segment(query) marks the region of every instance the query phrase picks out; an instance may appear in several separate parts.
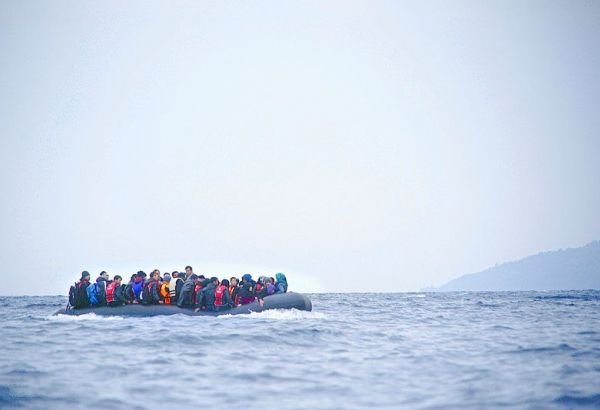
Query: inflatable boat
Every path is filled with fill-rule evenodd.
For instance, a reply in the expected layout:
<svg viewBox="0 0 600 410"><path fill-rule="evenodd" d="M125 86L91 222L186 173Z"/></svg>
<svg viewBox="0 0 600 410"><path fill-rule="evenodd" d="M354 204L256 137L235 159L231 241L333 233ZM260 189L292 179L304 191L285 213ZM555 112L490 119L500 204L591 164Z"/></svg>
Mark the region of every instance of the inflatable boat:
<svg viewBox="0 0 600 410"><path fill-rule="evenodd" d="M55 315L82 315L90 313L105 316L125 316L142 317L162 315L169 315L182 314L190 316L208 316L231 315L248 314L254 312L259 312L272 309L294 309L308 311L312 311L312 304L309 298L303 294L290 292L290 293L275 294L264 298L264 303L261 307L257 300L249 304L221 311L211 311L205 310L197 312L189 308L181 308L175 305L149 305L133 304L114 307L95 307L76 309L68 306L56 312Z"/></svg>

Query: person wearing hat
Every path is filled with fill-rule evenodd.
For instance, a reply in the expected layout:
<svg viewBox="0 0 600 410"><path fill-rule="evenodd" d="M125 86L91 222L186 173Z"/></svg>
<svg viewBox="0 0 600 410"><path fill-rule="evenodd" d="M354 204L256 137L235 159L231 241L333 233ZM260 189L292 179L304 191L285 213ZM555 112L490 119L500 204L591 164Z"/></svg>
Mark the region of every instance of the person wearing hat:
<svg viewBox="0 0 600 410"><path fill-rule="evenodd" d="M80 280L72 287L73 291L73 307L78 309L79 308L84 308L89 307L89 303L86 292L87 288L90 284L90 273L87 271L82 271Z"/></svg>
<svg viewBox="0 0 600 410"><path fill-rule="evenodd" d="M167 304L171 304L170 293L170 283L172 279L169 273L165 273L162 282L161 282L159 291L161 299L161 303Z"/></svg>
<svg viewBox="0 0 600 410"><path fill-rule="evenodd" d="M256 282L252 278L251 274L243 274L241 285L239 291L240 301L241 305L245 305L251 303L256 300L255 294L256 296Z"/></svg>

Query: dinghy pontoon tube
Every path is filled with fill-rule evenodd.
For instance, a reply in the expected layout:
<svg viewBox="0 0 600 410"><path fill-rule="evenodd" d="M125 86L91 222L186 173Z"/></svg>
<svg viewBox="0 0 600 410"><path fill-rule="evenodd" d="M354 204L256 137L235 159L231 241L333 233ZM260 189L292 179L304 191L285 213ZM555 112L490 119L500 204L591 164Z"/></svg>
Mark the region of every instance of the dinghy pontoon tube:
<svg viewBox="0 0 600 410"><path fill-rule="evenodd" d="M77 309L69 308L61 309L54 314L79 315L91 313L104 316L132 316L143 317L150 316L182 314L192 316L208 316L231 315L245 314L273 309L295 309L307 311L312 311L312 304L309 298L303 294L290 292L290 293L275 294L264 298L264 305L261 307L257 301L230 309L222 311L202 311L196 312L192 309L186 308L180 308L175 305L147 305L133 304L115 307L97 307Z"/></svg>

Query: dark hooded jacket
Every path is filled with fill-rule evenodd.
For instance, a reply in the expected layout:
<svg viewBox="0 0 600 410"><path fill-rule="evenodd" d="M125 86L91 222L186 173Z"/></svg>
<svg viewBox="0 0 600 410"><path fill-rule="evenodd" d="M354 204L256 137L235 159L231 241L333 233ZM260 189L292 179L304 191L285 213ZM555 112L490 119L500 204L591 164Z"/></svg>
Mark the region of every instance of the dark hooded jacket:
<svg viewBox="0 0 600 410"><path fill-rule="evenodd" d="M214 304L215 298L214 294L216 287L214 283L209 281L198 293L196 300L196 305L202 308L205 308L209 310L214 310Z"/></svg>
<svg viewBox="0 0 600 410"><path fill-rule="evenodd" d="M158 286L159 282L153 279L149 279L144 285L142 303L147 305L150 304L158 304L160 300L160 295L158 290Z"/></svg>
<svg viewBox="0 0 600 410"><path fill-rule="evenodd" d="M129 300L129 299L126 293L126 285L122 284L118 286L117 286L115 290L115 301L116 303L121 305L126 304Z"/></svg>
<svg viewBox="0 0 600 410"><path fill-rule="evenodd" d="M105 306L107 305L106 300L106 287L108 282L105 278L101 277L98 277L96 281L97 295L98 302L98 306Z"/></svg>
<svg viewBox="0 0 600 410"><path fill-rule="evenodd" d="M195 287L195 279L191 276L183 283L177 302L177 306L182 307L192 307L194 303L193 296L194 291Z"/></svg>
<svg viewBox="0 0 600 410"><path fill-rule="evenodd" d="M89 306L89 303L86 290L90 283L89 279L83 279L75 284L75 303L74 308L85 308Z"/></svg>

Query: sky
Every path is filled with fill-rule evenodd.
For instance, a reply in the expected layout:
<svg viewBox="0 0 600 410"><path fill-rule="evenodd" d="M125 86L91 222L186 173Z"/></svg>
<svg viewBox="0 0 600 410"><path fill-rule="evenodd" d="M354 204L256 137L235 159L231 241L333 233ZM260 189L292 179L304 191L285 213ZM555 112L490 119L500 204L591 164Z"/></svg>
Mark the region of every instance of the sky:
<svg viewBox="0 0 600 410"><path fill-rule="evenodd" d="M195 272L221 276L286 272L292 290L320 292L413 291L544 250L581 246L600 237L600 2L588 1L58 1L0 0L0 265L6 276L18 275L18 280L2 280L0 295L63 295L83 270L128 275L142 269L180 270L190 263Z"/></svg>

